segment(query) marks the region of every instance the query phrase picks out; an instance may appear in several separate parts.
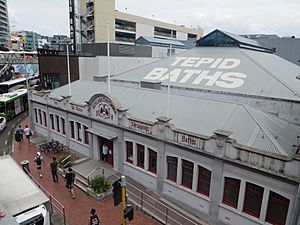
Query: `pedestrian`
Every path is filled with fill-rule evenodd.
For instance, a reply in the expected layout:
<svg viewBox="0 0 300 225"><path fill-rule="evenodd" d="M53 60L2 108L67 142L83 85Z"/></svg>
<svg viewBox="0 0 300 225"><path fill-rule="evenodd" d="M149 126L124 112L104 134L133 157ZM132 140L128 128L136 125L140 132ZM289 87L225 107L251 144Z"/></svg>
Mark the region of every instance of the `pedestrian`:
<svg viewBox="0 0 300 225"><path fill-rule="evenodd" d="M18 148L20 151L21 146L21 142L20 144L21 140L21 137L18 131L19 130L16 130L15 135L15 140L18 144Z"/></svg>
<svg viewBox="0 0 300 225"><path fill-rule="evenodd" d="M73 199L75 199L75 196L73 188L74 186L75 178L75 174L72 169L71 167L67 169L69 170L68 171L65 176L66 184L66 188L69 189L69 190L71 194Z"/></svg>
<svg viewBox="0 0 300 225"><path fill-rule="evenodd" d="M88 224L91 225L99 225L100 223L100 221L96 213L96 210L93 208L92 208L90 213L89 222Z"/></svg>
<svg viewBox="0 0 300 225"><path fill-rule="evenodd" d="M31 129L27 126L29 125L26 125L24 131L26 138L30 144L30 138L32 135Z"/></svg>
<svg viewBox="0 0 300 225"><path fill-rule="evenodd" d="M102 151L103 159L105 162L107 161L108 153L109 152L108 147L106 143L104 143L102 147Z"/></svg>
<svg viewBox="0 0 300 225"><path fill-rule="evenodd" d="M57 171L58 163L56 161L56 157L51 158L53 159L53 162L50 164L51 170L53 181L54 182L58 182L58 178Z"/></svg>
<svg viewBox="0 0 300 225"><path fill-rule="evenodd" d="M34 160L34 161L36 164L37 170L39 174L39 175L42 179L43 175L41 170L42 164L42 162L45 166L43 159L43 158L40 152L37 152L36 156Z"/></svg>
<svg viewBox="0 0 300 225"><path fill-rule="evenodd" d="M21 125L20 124L17 130L20 135L21 139L22 142L23 139L23 135L24 131Z"/></svg>

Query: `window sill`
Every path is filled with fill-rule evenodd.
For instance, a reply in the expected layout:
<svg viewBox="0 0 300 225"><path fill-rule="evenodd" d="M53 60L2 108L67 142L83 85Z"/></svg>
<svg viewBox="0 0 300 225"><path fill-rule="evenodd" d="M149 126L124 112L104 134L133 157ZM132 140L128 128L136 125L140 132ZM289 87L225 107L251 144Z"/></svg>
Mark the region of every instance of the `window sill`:
<svg viewBox="0 0 300 225"><path fill-rule="evenodd" d="M125 160L124 164L134 169L144 173L155 178L157 178L157 174L155 174L149 171L145 171L143 168L136 166L135 166L132 164L126 161Z"/></svg>
<svg viewBox="0 0 300 225"><path fill-rule="evenodd" d="M221 203L220 202L219 207L230 211L234 213L240 215L238 216L244 217L252 221L254 221L259 224L270 224L267 222L265 222L256 217L250 215L244 212L239 211L239 210L229 206L223 203ZM262 217L262 215L259 216Z"/></svg>
<svg viewBox="0 0 300 225"><path fill-rule="evenodd" d="M86 147L89 147L89 145L78 140L73 138L70 138L69 140L82 145Z"/></svg>
<svg viewBox="0 0 300 225"><path fill-rule="evenodd" d="M191 189L185 187L181 185L179 185L176 183L168 179L164 179L164 182L168 183L168 184L177 188L188 193L200 198L209 202L210 202L210 198L207 196L201 194L197 192L195 192Z"/></svg>

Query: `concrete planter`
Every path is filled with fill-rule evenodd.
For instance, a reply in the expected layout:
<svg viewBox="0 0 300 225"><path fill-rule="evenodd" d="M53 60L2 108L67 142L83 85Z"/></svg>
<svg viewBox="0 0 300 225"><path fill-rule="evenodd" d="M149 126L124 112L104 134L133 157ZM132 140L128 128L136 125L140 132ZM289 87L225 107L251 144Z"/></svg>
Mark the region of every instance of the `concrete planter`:
<svg viewBox="0 0 300 225"><path fill-rule="evenodd" d="M112 189L107 191L108 192L106 192L99 194L94 193L92 189L89 186L87 189L87 194L93 198L98 202L102 201L106 198L110 196L112 196L113 192L112 193Z"/></svg>

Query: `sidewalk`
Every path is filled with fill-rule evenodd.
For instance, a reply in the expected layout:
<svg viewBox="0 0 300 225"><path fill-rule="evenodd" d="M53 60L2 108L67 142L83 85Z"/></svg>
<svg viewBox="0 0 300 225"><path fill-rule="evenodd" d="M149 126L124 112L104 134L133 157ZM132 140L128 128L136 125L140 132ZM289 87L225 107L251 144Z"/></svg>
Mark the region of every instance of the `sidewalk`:
<svg viewBox="0 0 300 225"><path fill-rule="evenodd" d="M68 225L87 225L91 207L96 209L102 225L121 225L121 205L114 207L112 198L108 198L99 204L94 200L86 195L83 191L75 187L75 191L76 199L72 199L70 193L65 187L65 183L62 177L59 177L59 183L53 183L50 168L50 164L52 161L52 156L41 153L44 158L45 166L42 165L43 178L39 177L33 160L38 150L39 152L38 146L28 143L25 139L21 143L21 147L19 150L16 141L14 144L14 150L12 156L19 165L22 160L28 159L30 163L30 171L32 175L39 183L45 189L65 207L66 221ZM130 225L156 225L160 224L139 211L135 210L134 213L134 220L130 222ZM27 124L29 124L28 117L21 123L23 128Z"/></svg>

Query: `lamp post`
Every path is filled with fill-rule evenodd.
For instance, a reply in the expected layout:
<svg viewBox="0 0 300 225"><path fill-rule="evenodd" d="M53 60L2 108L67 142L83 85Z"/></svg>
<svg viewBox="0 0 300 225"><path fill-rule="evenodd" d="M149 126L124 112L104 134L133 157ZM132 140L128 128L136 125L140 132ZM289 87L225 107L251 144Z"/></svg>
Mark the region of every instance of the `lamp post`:
<svg viewBox="0 0 300 225"><path fill-rule="evenodd" d="M29 82L27 72L27 68L26 70L27 65L25 55L25 47L23 42L23 61L24 69L24 73L26 80L27 95L28 101L29 118L29 125L30 129L33 129L32 118L31 106L30 102L31 90L29 86Z"/></svg>

